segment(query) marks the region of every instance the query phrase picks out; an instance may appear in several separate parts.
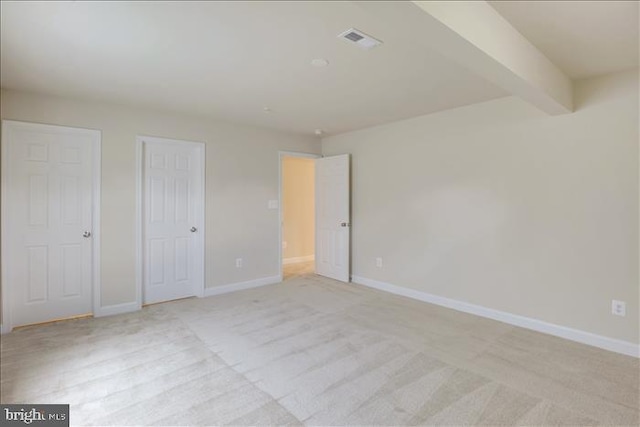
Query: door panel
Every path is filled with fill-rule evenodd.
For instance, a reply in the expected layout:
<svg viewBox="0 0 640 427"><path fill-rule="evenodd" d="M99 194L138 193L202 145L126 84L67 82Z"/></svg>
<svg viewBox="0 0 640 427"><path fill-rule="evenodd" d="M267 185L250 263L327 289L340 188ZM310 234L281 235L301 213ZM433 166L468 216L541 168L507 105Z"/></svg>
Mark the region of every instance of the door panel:
<svg viewBox="0 0 640 427"><path fill-rule="evenodd" d="M26 298L26 303L42 302L48 300L48 281L49 261L48 246L32 246L26 248L28 257L27 282L28 286Z"/></svg>
<svg viewBox="0 0 640 427"><path fill-rule="evenodd" d="M197 144L146 137L143 145L144 153L144 227L143 231L144 251L144 303L152 303L187 297L202 294L203 278L201 261L204 249L202 231L203 216L202 177L203 151Z"/></svg>
<svg viewBox="0 0 640 427"><path fill-rule="evenodd" d="M6 181L5 229L7 250L3 257L6 281L2 289L7 289L11 326L17 326L92 313L93 244L91 236L83 237L84 233L93 231L94 174L94 151L99 145L99 132L80 129L15 122L3 122L3 144L7 144L5 153L7 157L3 177Z"/></svg>
<svg viewBox="0 0 640 427"><path fill-rule="evenodd" d="M338 156L316 159L316 246L316 273L325 276L346 282L350 281L350 208L350 188L349 155Z"/></svg>

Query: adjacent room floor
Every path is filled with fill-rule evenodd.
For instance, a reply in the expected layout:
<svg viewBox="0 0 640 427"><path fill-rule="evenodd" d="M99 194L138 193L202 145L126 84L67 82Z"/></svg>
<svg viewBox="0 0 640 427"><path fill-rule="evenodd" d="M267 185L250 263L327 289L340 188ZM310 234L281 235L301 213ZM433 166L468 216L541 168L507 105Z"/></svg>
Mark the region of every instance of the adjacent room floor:
<svg viewBox="0 0 640 427"><path fill-rule="evenodd" d="M307 261L309 262L304 262L289 264L283 266L283 277L285 280L297 277L313 274L315 270L315 266L314 261Z"/></svg>
<svg viewBox="0 0 640 427"><path fill-rule="evenodd" d="M147 307L140 312L107 318L78 320L21 329L1 338L1 399L3 403L71 403L71 424L116 425L261 425L270 424L345 425L458 425L469 424L502 425L638 425L638 360L478 317L306 273L276 285L203 299L189 299Z"/></svg>

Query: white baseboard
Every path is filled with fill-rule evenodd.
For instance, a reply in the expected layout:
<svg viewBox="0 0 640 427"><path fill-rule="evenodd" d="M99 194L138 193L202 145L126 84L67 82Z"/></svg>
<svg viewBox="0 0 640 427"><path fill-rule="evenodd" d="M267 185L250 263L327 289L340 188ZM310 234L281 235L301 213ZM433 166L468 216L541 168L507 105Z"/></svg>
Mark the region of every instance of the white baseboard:
<svg viewBox="0 0 640 427"><path fill-rule="evenodd" d="M140 304L136 302L128 302L130 303L125 303L107 306L101 307L96 310L93 317L102 317L120 314L132 312L140 310L141 308Z"/></svg>
<svg viewBox="0 0 640 427"><path fill-rule="evenodd" d="M352 276L352 281L365 286L429 303L488 318L506 323L589 345L611 351L635 357L640 357L640 346L633 343L603 336L518 315L431 294L379 281L358 276Z"/></svg>
<svg viewBox="0 0 640 427"><path fill-rule="evenodd" d="M204 295L206 297L217 295L249 289L272 284L278 283L282 281L282 277L278 275L279 276L273 276L242 282L220 286L213 287L209 288L205 288Z"/></svg>
<svg viewBox="0 0 640 427"><path fill-rule="evenodd" d="M308 256L285 258L282 261L284 266L285 265L297 263L303 262L314 261L316 256L312 255L308 255Z"/></svg>

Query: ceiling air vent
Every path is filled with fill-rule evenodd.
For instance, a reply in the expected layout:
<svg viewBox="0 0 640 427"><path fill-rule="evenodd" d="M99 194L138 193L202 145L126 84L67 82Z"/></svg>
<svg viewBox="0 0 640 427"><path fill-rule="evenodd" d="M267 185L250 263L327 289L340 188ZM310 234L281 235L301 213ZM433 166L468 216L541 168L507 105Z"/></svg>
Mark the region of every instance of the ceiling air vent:
<svg viewBox="0 0 640 427"><path fill-rule="evenodd" d="M359 47L365 49L370 49L377 46L381 44L382 42L354 28L351 28L338 35L339 38L342 38L354 43Z"/></svg>

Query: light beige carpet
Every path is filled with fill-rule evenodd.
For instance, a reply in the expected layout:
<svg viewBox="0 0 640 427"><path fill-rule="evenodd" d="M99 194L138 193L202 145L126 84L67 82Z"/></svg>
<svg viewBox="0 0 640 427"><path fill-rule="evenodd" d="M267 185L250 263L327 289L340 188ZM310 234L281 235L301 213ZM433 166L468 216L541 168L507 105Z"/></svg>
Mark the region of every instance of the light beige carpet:
<svg viewBox="0 0 640 427"><path fill-rule="evenodd" d="M140 312L107 318L78 320L22 329L1 338L1 402L6 403L71 403L71 420L74 425L579 425L638 425L638 360L451 310L312 275L296 276L278 285L203 299L190 299L148 307Z"/></svg>

